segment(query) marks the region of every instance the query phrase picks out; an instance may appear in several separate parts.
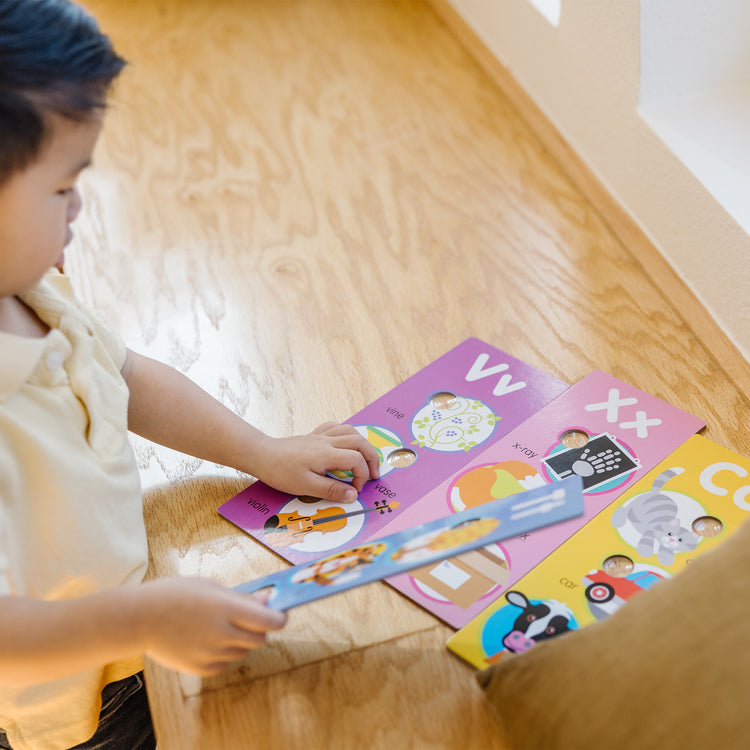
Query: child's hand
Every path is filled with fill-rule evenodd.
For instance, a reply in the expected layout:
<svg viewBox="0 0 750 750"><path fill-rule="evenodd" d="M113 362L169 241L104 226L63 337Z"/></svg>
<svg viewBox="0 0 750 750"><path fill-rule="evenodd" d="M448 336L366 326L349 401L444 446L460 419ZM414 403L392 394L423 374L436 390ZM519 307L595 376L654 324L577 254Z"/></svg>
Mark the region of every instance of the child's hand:
<svg viewBox="0 0 750 750"><path fill-rule="evenodd" d="M267 484L281 491L297 495L308 495L337 502L352 502L368 480L379 478L379 459L376 449L351 426L326 422L307 435L284 438L263 437L254 466L254 474ZM336 470L349 471L353 474L352 485L326 476L327 472Z"/></svg>
<svg viewBox="0 0 750 750"><path fill-rule="evenodd" d="M282 629L286 621L286 614L267 608L261 601L262 597L238 593L207 579L193 578L166 578L142 584L136 625L143 629L146 655L166 667L203 676L218 674L230 663L243 657L250 650L264 645L266 631Z"/></svg>

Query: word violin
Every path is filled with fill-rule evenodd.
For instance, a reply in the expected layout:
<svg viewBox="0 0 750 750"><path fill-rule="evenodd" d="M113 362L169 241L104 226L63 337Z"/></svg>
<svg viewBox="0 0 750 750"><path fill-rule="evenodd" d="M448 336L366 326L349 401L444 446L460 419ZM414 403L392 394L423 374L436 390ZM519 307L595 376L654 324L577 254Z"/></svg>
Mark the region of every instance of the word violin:
<svg viewBox="0 0 750 750"><path fill-rule="evenodd" d="M264 533L271 545L285 547L302 542L306 534L315 531L326 533L337 531L345 527L348 519L355 516L377 511L382 514L391 512L401 504L397 502L384 501L375 501L375 507L352 511L347 513L343 508L335 506L318 510L315 514L310 516L302 515L297 511L276 514L268 518L264 525Z"/></svg>

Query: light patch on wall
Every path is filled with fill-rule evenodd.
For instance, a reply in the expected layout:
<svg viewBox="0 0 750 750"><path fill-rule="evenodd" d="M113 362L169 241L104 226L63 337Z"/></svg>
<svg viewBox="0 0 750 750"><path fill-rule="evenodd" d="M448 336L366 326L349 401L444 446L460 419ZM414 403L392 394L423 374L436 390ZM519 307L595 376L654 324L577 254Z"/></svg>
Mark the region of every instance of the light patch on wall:
<svg viewBox="0 0 750 750"><path fill-rule="evenodd" d="M659 3L641 3L641 76L639 94L639 114L657 135L746 231L750 233L750 95L750 49L746 43L750 32L750 7L745 0L726 0L709 6L697 0L664 0Z"/></svg>
<svg viewBox="0 0 750 750"><path fill-rule="evenodd" d="M530 4L534 7L554 26L558 26L560 22L561 12L561 4L562 0L529 0Z"/></svg>

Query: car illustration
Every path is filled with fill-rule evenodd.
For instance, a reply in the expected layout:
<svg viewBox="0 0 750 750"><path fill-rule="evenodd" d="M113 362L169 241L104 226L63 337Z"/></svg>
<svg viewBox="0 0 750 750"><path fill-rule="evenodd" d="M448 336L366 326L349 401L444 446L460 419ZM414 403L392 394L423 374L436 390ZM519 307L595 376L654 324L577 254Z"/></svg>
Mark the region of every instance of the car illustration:
<svg viewBox="0 0 750 750"><path fill-rule="evenodd" d="M595 569L582 578L582 582L585 587L585 595L592 614L598 619L603 619L610 615L635 594L650 587L666 577L652 570L643 570L635 571L624 577L614 577L601 570Z"/></svg>

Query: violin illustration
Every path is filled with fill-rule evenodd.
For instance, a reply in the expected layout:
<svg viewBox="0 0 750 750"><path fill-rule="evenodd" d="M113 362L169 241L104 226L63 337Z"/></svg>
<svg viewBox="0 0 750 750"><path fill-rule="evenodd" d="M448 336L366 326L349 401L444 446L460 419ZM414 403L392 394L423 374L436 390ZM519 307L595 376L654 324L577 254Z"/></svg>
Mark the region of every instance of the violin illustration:
<svg viewBox="0 0 750 750"><path fill-rule="evenodd" d="M337 531L345 527L348 519L355 516L377 511L381 514L390 513L401 503L375 500L375 507L352 511L347 513L343 508L335 506L318 510L314 515L301 515L297 510L290 513L278 513L268 518L264 525L264 534L272 546L285 547L302 542L306 534L312 531L318 531L325 533Z"/></svg>

